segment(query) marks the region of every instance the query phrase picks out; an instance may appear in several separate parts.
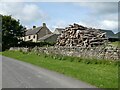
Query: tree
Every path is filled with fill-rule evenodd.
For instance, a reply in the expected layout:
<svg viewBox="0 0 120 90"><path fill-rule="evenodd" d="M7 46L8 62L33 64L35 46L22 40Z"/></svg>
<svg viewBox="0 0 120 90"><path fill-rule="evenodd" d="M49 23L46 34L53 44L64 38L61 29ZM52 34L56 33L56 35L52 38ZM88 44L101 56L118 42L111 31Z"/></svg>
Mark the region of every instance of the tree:
<svg viewBox="0 0 120 90"><path fill-rule="evenodd" d="M18 39L24 35L24 28L20 23L20 21L13 18L11 16L1 15L2 19L2 48L3 52L5 49L9 49L9 48L17 45L20 40Z"/></svg>

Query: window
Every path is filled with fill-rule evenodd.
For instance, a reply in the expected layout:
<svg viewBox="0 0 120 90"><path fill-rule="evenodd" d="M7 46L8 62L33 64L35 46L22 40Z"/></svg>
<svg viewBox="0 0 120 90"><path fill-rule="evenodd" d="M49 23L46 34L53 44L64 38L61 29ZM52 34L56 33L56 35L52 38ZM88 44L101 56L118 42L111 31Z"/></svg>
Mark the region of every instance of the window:
<svg viewBox="0 0 120 90"><path fill-rule="evenodd" d="M35 35L32 37L35 38Z"/></svg>
<svg viewBox="0 0 120 90"><path fill-rule="evenodd" d="M28 38L30 39L30 35Z"/></svg>

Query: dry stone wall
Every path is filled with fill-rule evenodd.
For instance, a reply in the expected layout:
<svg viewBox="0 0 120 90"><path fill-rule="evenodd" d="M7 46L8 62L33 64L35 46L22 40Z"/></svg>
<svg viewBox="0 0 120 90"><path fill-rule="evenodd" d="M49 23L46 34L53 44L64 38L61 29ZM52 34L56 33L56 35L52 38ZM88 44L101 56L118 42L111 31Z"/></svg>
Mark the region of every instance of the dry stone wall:
<svg viewBox="0 0 120 90"><path fill-rule="evenodd" d="M85 48L81 47L83 48L79 47L66 47L60 46L62 47L58 46L60 47L36 47L31 49L29 48L10 48L10 50L20 50L25 52L29 52L29 51L37 53L43 53L50 54L54 54L66 56L73 56L77 57L90 58L104 59L111 60L120 60L120 48L114 47L108 46L110 47L99 47Z"/></svg>
<svg viewBox="0 0 120 90"><path fill-rule="evenodd" d="M108 47L104 48L105 47L99 47L87 48L73 47L72 48L68 47L46 47L48 48L44 47L45 48L41 47L36 47L32 50L35 51L40 52L48 54L56 54L66 56L73 56L77 57L90 58L104 59L113 60L119 60L119 56L120 50L119 48Z"/></svg>

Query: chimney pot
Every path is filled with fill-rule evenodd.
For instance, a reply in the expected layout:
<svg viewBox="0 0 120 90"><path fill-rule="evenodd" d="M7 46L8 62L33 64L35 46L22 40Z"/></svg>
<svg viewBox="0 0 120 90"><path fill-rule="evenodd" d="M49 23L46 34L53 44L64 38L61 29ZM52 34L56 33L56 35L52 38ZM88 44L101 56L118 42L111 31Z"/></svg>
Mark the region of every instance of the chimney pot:
<svg viewBox="0 0 120 90"><path fill-rule="evenodd" d="M36 26L33 26L33 28L36 28Z"/></svg>
<svg viewBox="0 0 120 90"><path fill-rule="evenodd" d="M43 23L43 27L46 27L46 23Z"/></svg>

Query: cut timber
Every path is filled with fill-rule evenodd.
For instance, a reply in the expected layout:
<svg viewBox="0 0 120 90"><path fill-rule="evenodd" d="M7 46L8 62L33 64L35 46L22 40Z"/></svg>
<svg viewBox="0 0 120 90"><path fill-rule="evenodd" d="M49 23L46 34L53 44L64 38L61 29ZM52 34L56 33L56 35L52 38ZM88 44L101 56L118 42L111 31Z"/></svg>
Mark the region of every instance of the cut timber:
<svg viewBox="0 0 120 90"><path fill-rule="evenodd" d="M61 46L71 46L84 47L88 47L89 45L89 47L101 45L105 44L108 40L106 37L106 33L102 33L99 29L89 28L83 26L75 23L73 25L69 25L69 27L66 27L64 31L62 31L62 34L57 38L57 42L56 45Z"/></svg>

